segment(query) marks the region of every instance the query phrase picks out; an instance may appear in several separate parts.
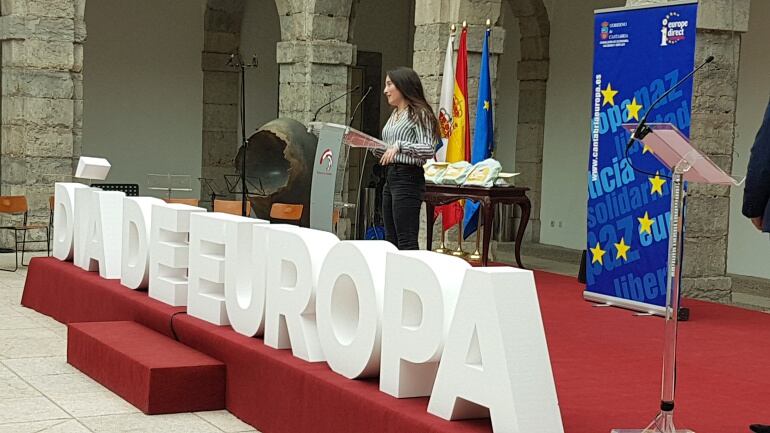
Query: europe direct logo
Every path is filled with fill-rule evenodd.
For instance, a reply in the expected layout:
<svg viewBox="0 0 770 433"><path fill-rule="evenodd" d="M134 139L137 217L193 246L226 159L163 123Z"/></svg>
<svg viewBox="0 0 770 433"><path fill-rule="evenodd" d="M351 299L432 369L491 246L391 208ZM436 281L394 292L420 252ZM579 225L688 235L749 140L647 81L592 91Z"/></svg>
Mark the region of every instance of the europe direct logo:
<svg viewBox="0 0 770 433"><path fill-rule="evenodd" d="M660 33L661 31L661 41L660 46L666 46L673 45L685 39L685 32L689 25L689 20L679 20L679 13L675 12L670 12L663 18Z"/></svg>

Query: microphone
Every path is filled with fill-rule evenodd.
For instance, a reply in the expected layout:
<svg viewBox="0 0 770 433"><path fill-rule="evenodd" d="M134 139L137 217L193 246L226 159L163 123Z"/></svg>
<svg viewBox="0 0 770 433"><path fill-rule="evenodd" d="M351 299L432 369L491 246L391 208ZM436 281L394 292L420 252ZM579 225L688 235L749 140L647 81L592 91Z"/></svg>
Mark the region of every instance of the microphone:
<svg viewBox="0 0 770 433"><path fill-rule="evenodd" d="M355 107L349 120L348 125L349 126L351 126L355 116L359 108L372 90L373 90L372 86L369 86L364 94Z"/></svg>
<svg viewBox="0 0 770 433"><path fill-rule="evenodd" d="M235 66L234 63L235 58L235 54L233 53L231 53L229 57L227 62L227 66L231 66L231 67Z"/></svg>
<svg viewBox="0 0 770 433"><path fill-rule="evenodd" d="M703 63L693 70L680 80L653 102L650 107L645 113L637 127L631 135L627 144L626 149L627 151L632 146L634 141L643 139L646 135L650 133L651 129L645 124L648 116L657 104L703 67L714 60L714 56L710 55L705 60Z"/></svg>
<svg viewBox="0 0 770 433"><path fill-rule="evenodd" d="M357 85L353 88L340 95L329 101L317 109L313 117L312 122L316 121L318 115L322 109L328 106L334 102L351 93L359 89L361 87Z"/></svg>

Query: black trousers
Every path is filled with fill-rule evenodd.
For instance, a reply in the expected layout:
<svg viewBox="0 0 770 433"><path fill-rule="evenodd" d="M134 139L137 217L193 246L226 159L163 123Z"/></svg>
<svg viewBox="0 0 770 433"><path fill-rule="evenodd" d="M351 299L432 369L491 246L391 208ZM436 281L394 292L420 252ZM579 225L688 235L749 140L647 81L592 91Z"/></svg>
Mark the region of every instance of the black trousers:
<svg viewBox="0 0 770 433"><path fill-rule="evenodd" d="M385 167L386 173L386 181L383 190L383 212L385 231L385 239L395 245L401 250L419 250L418 239L421 207L425 190L424 172L423 167L400 164L392 164Z"/></svg>

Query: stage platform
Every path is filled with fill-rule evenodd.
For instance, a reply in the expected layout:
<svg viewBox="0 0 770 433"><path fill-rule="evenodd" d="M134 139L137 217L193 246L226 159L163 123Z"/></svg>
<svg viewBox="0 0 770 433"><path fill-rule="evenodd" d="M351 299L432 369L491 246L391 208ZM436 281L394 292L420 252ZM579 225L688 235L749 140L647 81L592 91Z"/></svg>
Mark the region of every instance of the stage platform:
<svg viewBox="0 0 770 433"><path fill-rule="evenodd" d="M265 433L312 433L491 432L489 420L448 422L426 413L427 398L398 400L378 391L376 380L352 381L333 373L324 363L310 364L293 357L289 351L267 348L260 339L243 337L227 327L218 327L184 314L173 317L173 328L181 342L226 364L227 374L226 406L232 413ZM582 299L583 286L570 277L535 272L536 280L562 414L566 433L607 433L612 427L641 428L655 415L658 406L663 324L658 317L635 317L630 312L613 308L596 308ZM687 300L684 305L691 308L691 321L681 323L676 425L704 433L739 433L748 431L748 423L770 422L770 315L712 303ZM21 304L64 323L96 321L132 320L171 337L172 316L185 308L171 307L147 297L146 293L127 289L114 280L107 280L52 258L35 258L30 265Z"/></svg>

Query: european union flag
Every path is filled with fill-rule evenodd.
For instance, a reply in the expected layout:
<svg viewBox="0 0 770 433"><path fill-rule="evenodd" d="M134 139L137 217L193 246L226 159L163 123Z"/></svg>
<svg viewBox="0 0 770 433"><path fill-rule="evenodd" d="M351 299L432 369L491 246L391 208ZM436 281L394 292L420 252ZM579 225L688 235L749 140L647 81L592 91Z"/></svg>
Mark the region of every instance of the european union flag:
<svg viewBox="0 0 770 433"><path fill-rule="evenodd" d="M491 157L494 146L493 111L489 61L489 43L490 29L487 29L483 46L479 85L475 129L470 162L475 164ZM468 237L478 229L478 221L479 203L467 200L465 204L464 217L464 238Z"/></svg>

